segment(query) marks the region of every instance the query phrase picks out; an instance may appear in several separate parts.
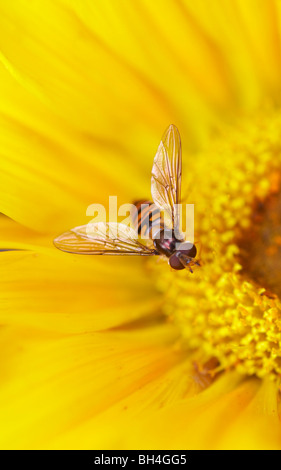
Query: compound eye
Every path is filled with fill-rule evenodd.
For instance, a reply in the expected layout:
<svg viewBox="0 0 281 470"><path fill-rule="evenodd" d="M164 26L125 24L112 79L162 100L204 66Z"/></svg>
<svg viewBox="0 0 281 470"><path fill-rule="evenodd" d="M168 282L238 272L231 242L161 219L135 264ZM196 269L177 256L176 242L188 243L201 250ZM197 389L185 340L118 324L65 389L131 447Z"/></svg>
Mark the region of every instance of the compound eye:
<svg viewBox="0 0 281 470"><path fill-rule="evenodd" d="M172 268L176 270L180 270L185 269L185 267L181 262L177 255L177 253L174 253L169 259L169 263Z"/></svg>
<svg viewBox="0 0 281 470"><path fill-rule="evenodd" d="M197 254L197 250L195 245L193 243L189 242L185 242L180 245L179 250L182 253L192 258L195 258Z"/></svg>

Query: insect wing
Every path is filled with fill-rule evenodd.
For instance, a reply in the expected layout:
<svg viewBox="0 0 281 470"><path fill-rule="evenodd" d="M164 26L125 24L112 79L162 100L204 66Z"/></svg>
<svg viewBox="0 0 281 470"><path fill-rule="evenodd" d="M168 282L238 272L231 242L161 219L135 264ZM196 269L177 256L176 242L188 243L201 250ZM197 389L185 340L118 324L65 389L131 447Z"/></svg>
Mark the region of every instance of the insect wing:
<svg viewBox="0 0 281 470"><path fill-rule="evenodd" d="M77 254L100 255L134 255L147 256L156 254L154 249L148 247L139 242L137 233L131 228L125 224L109 223L92 223L74 228L69 231L62 234L54 240L54 245L59 249L66 252Z"/></svg>
<svg viewBox="0 0 281 470"><path fill-rule="evenodd" d="M179 228L179 221L180 217L178 204L181 202L181 182L182 166L181 143L179 132L175 125L170 125L164 134L159 146L153 163L151 183L151 191L154 202L158 207L168 215L171 224L173 228Z"/></svg>

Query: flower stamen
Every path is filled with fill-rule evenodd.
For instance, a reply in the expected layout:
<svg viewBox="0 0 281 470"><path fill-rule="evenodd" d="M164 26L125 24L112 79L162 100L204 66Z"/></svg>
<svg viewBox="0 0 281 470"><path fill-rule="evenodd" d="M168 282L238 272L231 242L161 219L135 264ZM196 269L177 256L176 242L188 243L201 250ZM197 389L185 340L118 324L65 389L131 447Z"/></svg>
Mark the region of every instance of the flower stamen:
<svg viewBox="0 0 281 470"><path fill-rule="evenodd" d="M238 130L225 132L222 139L207 150L210 154L208 158L197 159L196 165L201 171L202 184L198 186L194 202L195 206L195 227L198 231L198 237L203 246L202 267L198 267L200 276L184 273L171 273L161 265L161 274L157 271L158 288L165 294L165 313L179 326L185 347L198 352L198 364L205 364L213 357L219 362L219 370L234 368L242 374L249 375L279 377L281 373L281 197L280 185L281 145L280 139L281 113L262 116L241 122ZM212 172L204 166L206 161L212 161Z"/></svg>

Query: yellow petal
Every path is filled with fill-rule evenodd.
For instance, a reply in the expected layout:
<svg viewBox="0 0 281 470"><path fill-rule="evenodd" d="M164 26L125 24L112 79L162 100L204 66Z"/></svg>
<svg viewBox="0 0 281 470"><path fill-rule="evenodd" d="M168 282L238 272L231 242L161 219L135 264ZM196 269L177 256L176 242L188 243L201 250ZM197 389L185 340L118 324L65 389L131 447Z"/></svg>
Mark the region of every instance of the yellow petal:
<svg viewBox="0 0 281 470"><path fill-rule="evenodd" d="M210 2L207 9L205 0L200 0L195 3L190 0L185 0L186 6L195 21L199 24L211 43L213 44L221 58L221 66L227 71L232 90L234 101L241 109L247 109L256 108L262 102L273 99L279 101L280 93L280 45L279 22L277 11L280 2L273 0L251 0L247 1L239 0L231 0Z"/></svg>
<svg viewBox="0 0 281 470"><path fill-rule="evenodd" d="M45 448L50 440L54 439L107 409L152 381L162 376L180 360L179 355L173 353L170 344L174 336L169 327L155 327L119 332L88 334L78 334L57 338L38 339L38 335L33 335L27 328L1 328L0 337L2 354L5 359L1 364L0 410L1 418L0 448ZM92 435L92 447L96 446L97 429ZM72 449L77 446L72 440Z"/></svg>
<svg viewBox="0 0 281 470"><path fill-rule="evenodd" d="M168 1L163 9L162 3L141 2L136 10L127 1L120 5L84 2L80 5L73 1L28 3L19 0L0 5L1 82L0 121L2 131L0 138L1 155L0 178L1 191L0 210L16 220L40 231L61 230L70 226L85 223L85 209L93 202L106 203L109 194L118 194L121 203L150 195L149 176L153 156L163 131L170 122L174 122L180 127L186 147L195 143L202 145L206 140L209 127L217 122L223 108L223 120L232 107L233 89L220 49L221 45L212 43L198 20L194 21L188 10ZM212 27L216 31L217 25L215 20ZM205 73L208 68L208 81Z"/></svg>
<svg viewBox="0 0 281 470"><path fill-rule="evenodd" d="M146 433L159 432L154 423L155 412L169 407L180 400L197 395L202 391L203 386L198 379L193 363L193 357L178 356L179 361L161 375L155 374L148 383L136 390L131 394L123 398L120 402L113 404L101 413L82 422L72 429L50 441L47 447L58 449L71 449L75 441L75 448L82 449L126 449L130 448L137 449L143 448L149 449L151 445L146 437ZM151 415L151 420L146 420L147 430L142 426L144 419ZM158 437L159 441L164 438L161 429ZM138 436L138 440L133 438L134 434ZM170 352L170 359L174 355Z"/></svg>
<svg viewBox="0 0 281 470"><path fill-rule="evenodd" d="M256 395L246 408L241 412L233 423L229 425L222 436L219 446L224 449L230 449L235 445L235 449L250 450L248 449L261 450L281 450L281 429L278 405L279 393L277 385L275 381L264 379L263 383Z"/></svg>
<svg viewBox="0 0 281 470"><path fill-rule="evenodd" d="M160 305L160 301L141 266L141 260L128 261L120 263L120 260L98 260L91 257L81 259L76 256L64 255L64 259L41 254L17 251L1 253L0 275L1 283L1 324L23 324L42 329L61 331L91 331L133 321L144 316L153 315Z"/></svg>
<svg viewBox="0 0 281 470"><path fill-rule="evenodd" d="M195 396L181 399L156 411L149 410L136 420L134 426L134 433L128 434L129 427L133 426L132 422L128 421L123 436L118 440L120 447L134 449L140 447L146 449L212 449L221 448L218 444L220 437L224 435L226 429L231 427L236 418L243 410L251 400L259 387L259 382L254 380L241 383L243 377L233 374L224 374L207 389ZM235 440L230 443L235 449Z"/></svg>
<svg viewBox="0 0 281 470"><path fill-rule="evenodd" d="M141 447L147 449L199 449L203 450L210 449L226 450L251 449L281 449L280 430L280 423L278 415L277 403L278 387L276 382L268 381L261 382L257 379L244 379L236 373L224 373L209 387L198 395L187 399L182 399L175 403L154 412L143 413L128 441L126 430L122 439L118 439L122 448L137 448L137 443L141 441ZM128 427L133 424L128 422Z"/></svg>
<svg viewBox="0 0 281 470"><path fill-rule="evenodd" d="M20 226L7 218L1 217L0 249L17 249L21 251L9 251L0 253L1 258L0 269L1 288L0 293L0 323L6 325L25 325L34 329L61 332L76 332L92 331L132 322L140 318L157 315L161 300L146 272L146 263L143 258L133 257L109 257L73 255L61 252L54 247L50 238L45 236L39 237L33 232Z"/></svg>

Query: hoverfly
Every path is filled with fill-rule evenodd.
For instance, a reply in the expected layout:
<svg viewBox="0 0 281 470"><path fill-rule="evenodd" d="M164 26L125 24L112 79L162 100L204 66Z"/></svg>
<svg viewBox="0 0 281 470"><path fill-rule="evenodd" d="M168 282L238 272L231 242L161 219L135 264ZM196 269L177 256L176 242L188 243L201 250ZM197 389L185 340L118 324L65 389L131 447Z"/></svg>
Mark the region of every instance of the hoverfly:
<svg viewBox="0 0 281 470"><path fill-rule="evenodd" d="M54 240L55 247L63 251L78 254L101 255L138 255L143 256L162 255L167 257L171 267L176 270L187 268L192 272L192 266L201 264L196 258L197 252L196 246L192 243L184 240L179 228L180 221L179 206L181 199L181 184L182 166L181 143L179 132L175 125L170 125L163 136L153 162L151 182L151 192L154 203L147 201L138 201L134 203L136 207L134 219L136 230L124 224L118 224L114 222L99 222L77 227L64 233ZM150 243L145 244L140 241L140 235L146 235ZM166 213L165 223L160 212ZM170 223L166 224L166 218Z"/></svg>

